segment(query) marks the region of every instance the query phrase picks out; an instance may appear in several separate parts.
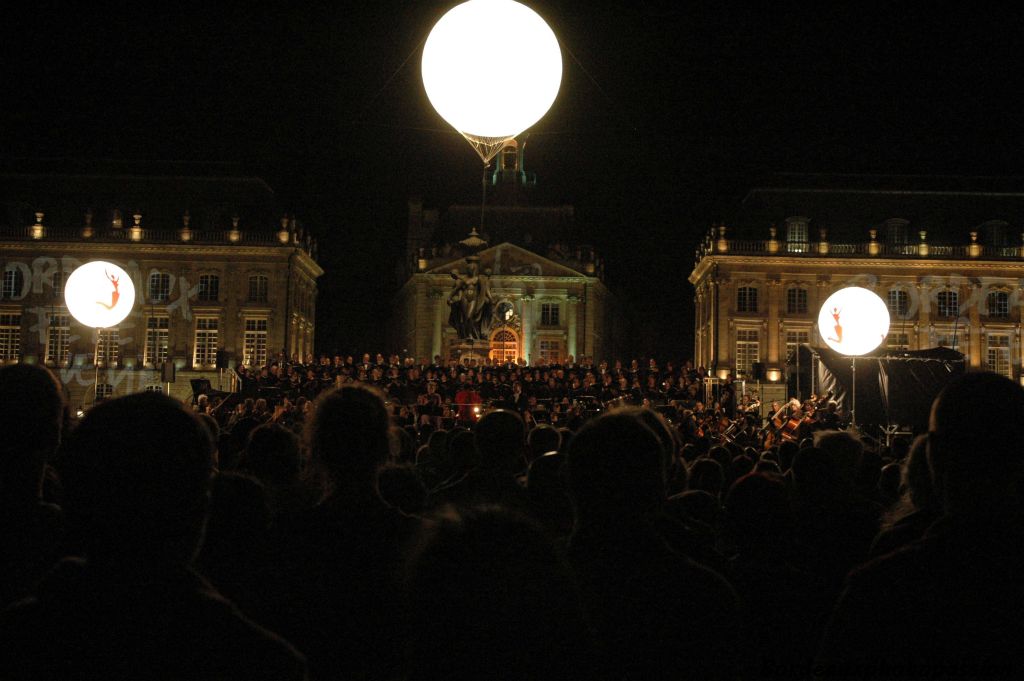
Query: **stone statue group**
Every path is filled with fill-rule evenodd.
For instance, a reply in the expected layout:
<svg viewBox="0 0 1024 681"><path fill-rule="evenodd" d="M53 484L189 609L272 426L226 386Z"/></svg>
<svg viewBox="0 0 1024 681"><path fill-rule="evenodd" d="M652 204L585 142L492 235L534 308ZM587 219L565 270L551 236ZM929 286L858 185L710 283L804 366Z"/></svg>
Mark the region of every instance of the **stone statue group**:
<svg viewBox="0 0 1024 681"><path fill-rule="evenodd" d="M494 302L489 283L490 270L479 272L479 258L471 256L466 258L467 270L464 274L452 269L451 275L455 282L448 298L450 309L449 323L457 332L460 339L487 339L491 328Z"/></svg>

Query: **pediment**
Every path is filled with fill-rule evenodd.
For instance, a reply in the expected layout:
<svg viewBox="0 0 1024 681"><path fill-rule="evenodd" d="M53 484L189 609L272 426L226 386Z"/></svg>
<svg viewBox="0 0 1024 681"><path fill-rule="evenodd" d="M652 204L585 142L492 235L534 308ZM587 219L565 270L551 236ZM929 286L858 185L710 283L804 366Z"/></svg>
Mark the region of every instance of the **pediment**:
<svg viewBox="0 0 1024 681"><path fill-rule="evenodd" d="M492 277L509 276L567 277L576 278L589 276L580 271L513 244L506 242L483 250L478 253L481 271L489 269ZM465 266L464 257L457 257L427 270L426 274L448 274L454 269L462 271Z"/></svg>

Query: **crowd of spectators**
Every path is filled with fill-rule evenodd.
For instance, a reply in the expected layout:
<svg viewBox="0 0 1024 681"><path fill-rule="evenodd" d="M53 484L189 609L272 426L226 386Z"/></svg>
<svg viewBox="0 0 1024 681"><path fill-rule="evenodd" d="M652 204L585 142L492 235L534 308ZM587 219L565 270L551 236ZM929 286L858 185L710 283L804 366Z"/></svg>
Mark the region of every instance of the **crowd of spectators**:
<svg viewBox="0 0 1024 681"><path fill-rule="evenodd" d="M655 409L623 405L577 423L527 423L517 409L491 408L476 422L398 424L381 390L356 376L287 407L251 407L227 425L159 393L103 401L72 426L57 380L43 367L17 365L0 368L0 498L2 502L0 665L6 678L610 679L1023 678L1018 638L1024 629L1024 524L1024 388L992 373L969 373L952 381L935 400L929 431L907 446L879 448L848 431L826 431L761 451L734 444L687 443ZM985 412L986 428L976 428L964 416ZM228 444L244 434L244 446L235 452Z"/></svg>

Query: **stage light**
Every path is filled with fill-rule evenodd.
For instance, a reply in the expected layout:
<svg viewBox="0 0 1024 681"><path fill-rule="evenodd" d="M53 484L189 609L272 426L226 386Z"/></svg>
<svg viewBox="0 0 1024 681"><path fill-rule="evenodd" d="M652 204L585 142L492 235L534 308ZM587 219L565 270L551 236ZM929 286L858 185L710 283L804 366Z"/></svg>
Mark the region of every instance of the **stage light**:
<svg viewBox="0 0 1024 681"><path fill-rule="evenodd" d="M85 264L74 270L68 278L65 285L65 300L69 313L79 322L86 326L97 328L108 328L116 325L128 316L132 309L135 299L135 290L133 282L127 272L117 265L103 261L94 261Z"/></svg>
<svg viewBox="0 0 1024 681"><path fill-rule="evenodd" d="M771 382L776 382L780 380L781 376L780 370L776 369L769 369L766 373L767 380Z"/></svg>
<svg viewBox="0 0 1024 681"><path fill-rule="evenodd" d="M818 327L820 336L829 347L846 356L859 356L871 352L883 342L889 330L890 319L887 307L880 297L868 289L857 287L847 287L832 294L821 307L818 319Z"/></svg>
<svg viewBox="0 0 1024 681"><path fill-rule="evenodd" d="M548 111L559 90L562 74L562 59L557 39L551 29L535 11L513 0L470 0L449 10L432 29L424 46L421 65L423 82L428 98L439 114L472 144L485 163L508 141L535 123Z"/></svg>

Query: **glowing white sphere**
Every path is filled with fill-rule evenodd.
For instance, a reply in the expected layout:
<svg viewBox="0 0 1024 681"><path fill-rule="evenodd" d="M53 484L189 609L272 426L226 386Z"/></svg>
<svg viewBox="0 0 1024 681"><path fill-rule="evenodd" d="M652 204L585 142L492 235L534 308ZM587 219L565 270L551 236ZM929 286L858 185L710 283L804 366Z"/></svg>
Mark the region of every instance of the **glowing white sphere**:
<svg viewBox="0 0 1024 681"><path fill-rule="evenodd" d="M441 117L463 134L489 138L512 138L534 124L548 111L558 92L562 73L562 60L558 42L552 30L535 11L513 0L470 0L449 10L434 26L425 43L422 59L422 78L428 98Z"/></svg>
<svg viewBox="0 0 1024 681"><path fill-rule="evenodd" d="M72 272L65 283L65 300L69 313L79 322L92 328L109 328L124 320L131 311L135 301L135 290L133 281L126 271L117 265L103 261L93 261L80 266Z"/></svg>
<svg viewBox="0 0 1024 681"><path fill-rule="evenodd" d="M818 324L820 337L832 349L849 356L863 355L877 348L884 340L889 330L890 320L888 308L879 296L867 289L859 287L847 287L834 293L824 302L819 313Z"/></svg>

